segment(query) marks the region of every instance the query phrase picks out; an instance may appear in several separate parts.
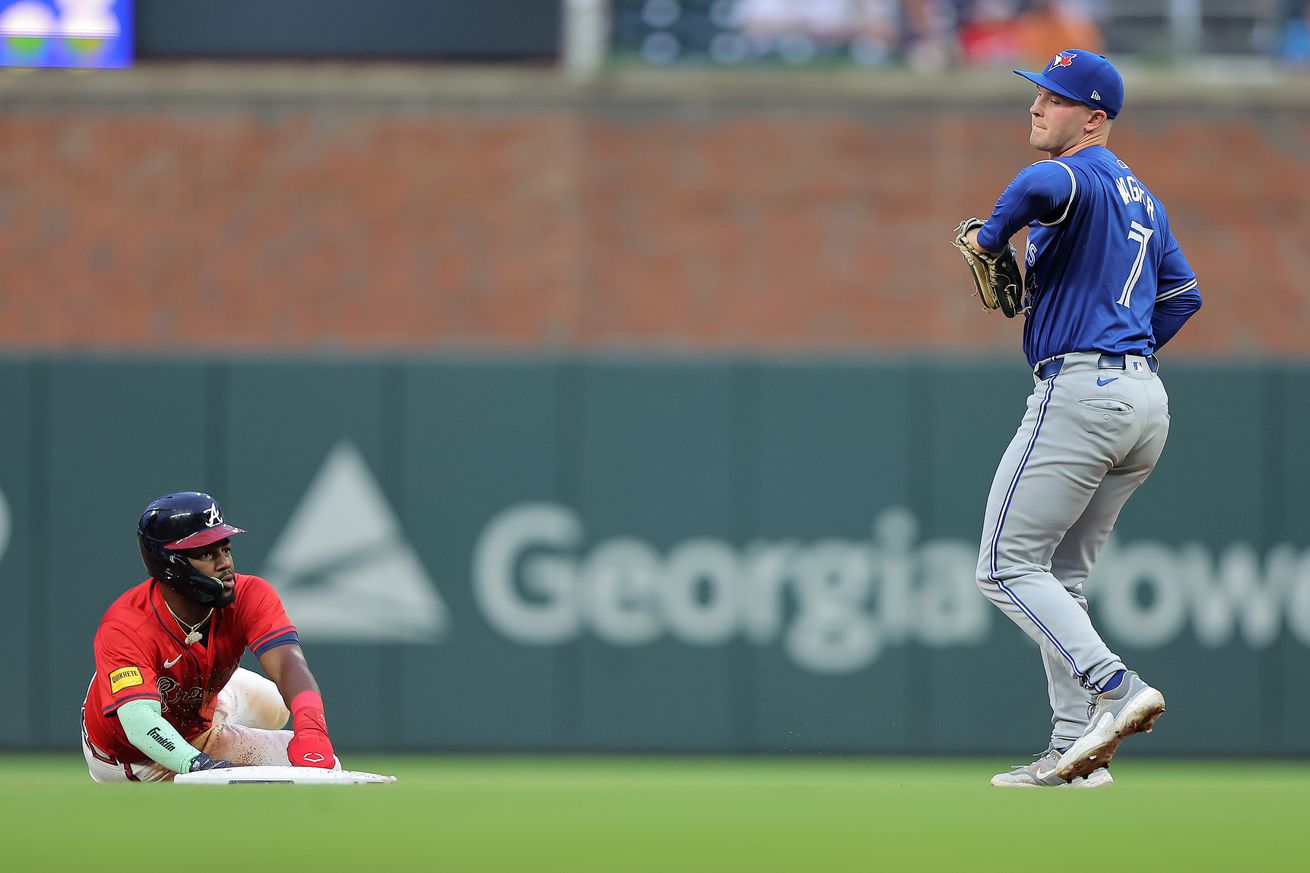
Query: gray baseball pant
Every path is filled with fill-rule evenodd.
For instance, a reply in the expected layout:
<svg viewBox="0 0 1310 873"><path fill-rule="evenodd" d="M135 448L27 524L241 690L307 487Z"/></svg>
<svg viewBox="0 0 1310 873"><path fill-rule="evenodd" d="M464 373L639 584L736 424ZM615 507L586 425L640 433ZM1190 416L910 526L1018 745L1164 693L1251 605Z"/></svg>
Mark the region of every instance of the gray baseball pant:
<svg viewBox="0 0 1310 873"><path fill-rule="evenodd" d="M988 498L976 579L982 592L1040 646L1047 676L1055 745L1063 748L1082 735L1093 696L1124 664L1099 636L1088 613L1082 587L1125 502L1151 473L1164 447L1169 427L1168 395L1147 358L1131 355L1119 357L1080 352L1060 356L1056 374L1036 379L1023 421L1000 461Z"/></svg>

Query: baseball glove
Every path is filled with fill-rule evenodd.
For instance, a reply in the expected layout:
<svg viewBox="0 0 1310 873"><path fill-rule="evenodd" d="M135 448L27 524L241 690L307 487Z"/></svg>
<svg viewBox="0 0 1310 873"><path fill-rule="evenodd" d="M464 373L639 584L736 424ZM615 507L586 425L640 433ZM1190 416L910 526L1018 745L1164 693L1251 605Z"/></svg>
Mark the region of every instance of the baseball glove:
<svg viewBox="0 0 1310 873"><path fill-rule="evenodd" d="M1022 298L1023 280L1018 266L1016 251L1013 245L1007 243L1005 250L995 255L979 252L968 243L967 234L974 229L982 226L984 222L977 218L970 218L961 222L952 242L961 253L966 263L970 267L978 295L985 307L990 310L1000 309L1007 317L1013 317L1022 310Z"/></svg>

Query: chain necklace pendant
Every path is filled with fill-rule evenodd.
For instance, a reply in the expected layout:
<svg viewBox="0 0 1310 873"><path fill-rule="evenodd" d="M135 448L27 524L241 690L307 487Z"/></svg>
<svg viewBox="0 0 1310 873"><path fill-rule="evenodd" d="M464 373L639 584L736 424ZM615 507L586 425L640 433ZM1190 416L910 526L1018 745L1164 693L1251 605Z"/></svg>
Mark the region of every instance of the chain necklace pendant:
<svg viewBox="0 0 1310 873"><path fill-rule="evenodd" d="M188 632L184 638L184 645L191 645L200 641L202 637L200 629L213 615L214 609L211 607L206 615L197 623L193 625L182 621L171 608L165 599L164 603L169 612L178 624L180 629L184 629Z"/></svg>

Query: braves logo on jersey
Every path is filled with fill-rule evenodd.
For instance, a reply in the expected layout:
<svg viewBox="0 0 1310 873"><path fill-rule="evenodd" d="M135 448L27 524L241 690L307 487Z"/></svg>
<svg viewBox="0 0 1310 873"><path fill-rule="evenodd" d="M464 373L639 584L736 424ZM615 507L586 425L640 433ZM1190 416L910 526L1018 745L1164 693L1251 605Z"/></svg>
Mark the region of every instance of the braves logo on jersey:
<svg viewBox="0 0 1310 873"><path fill-rule="evenodd" d="M184 689L178 681L168 676L162 676L157 679L157 689L161 699L161 710L165 713L183 713L190 714L198 710L203 694L203 689L197 686Z"/></svg>

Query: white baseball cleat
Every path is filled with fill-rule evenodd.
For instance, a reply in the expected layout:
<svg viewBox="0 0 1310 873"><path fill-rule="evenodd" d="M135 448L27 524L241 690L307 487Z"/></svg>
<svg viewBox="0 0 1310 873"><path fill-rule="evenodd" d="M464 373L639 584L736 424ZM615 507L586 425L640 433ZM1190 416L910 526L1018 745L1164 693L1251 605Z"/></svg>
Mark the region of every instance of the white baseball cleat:
<svg viewBox="0 0 1310 873"><path fill-rule="evenodd" d="M1109 764L1122 740L1136 733L1150 731L1165 710L1165 700L1158 690L1148 685L1133 671L1126 671L1118 688L1098 695L1093 705L1088 726L1081 737L1060 757L1056 772L1060 778L1072 781Z"/></svg>
<svg viewBox="0 0 1310 873"><path fill-rule="evenodd" d="M1045 787L1068 788L1100 788L1113 786L1113 779L1108 769L1104 767L1099 767L1086 776L1067 781L1056 775L1056 770L1061 754L1056 748L1050 747L1031 764L1018 766L1011 770L992 776L991 786L1006 788L1036 788Z"/></svg>

